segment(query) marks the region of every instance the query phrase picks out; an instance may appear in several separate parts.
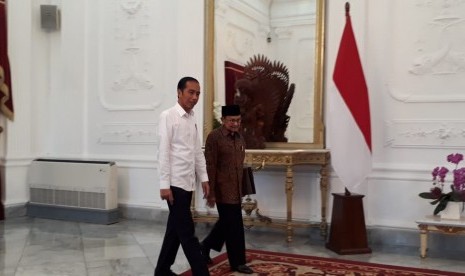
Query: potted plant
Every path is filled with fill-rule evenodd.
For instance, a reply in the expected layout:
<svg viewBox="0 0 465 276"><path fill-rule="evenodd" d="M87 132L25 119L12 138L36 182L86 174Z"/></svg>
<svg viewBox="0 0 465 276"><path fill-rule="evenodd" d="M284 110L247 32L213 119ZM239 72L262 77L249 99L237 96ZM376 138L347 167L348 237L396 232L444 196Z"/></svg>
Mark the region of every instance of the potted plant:
<svg viewBox="0 0 465 276"><path fill-rule="evenodd" d="M465 167L458 168L460 162L464 159L462 154L457 153L446 156L449 163L455 164L455 169L452 169L453 179L450 185L450 191L445 191L446 180L449 170L445 167L435 167L432 172L433 180L433 186L429 192L423 192L419 194L420 197L432 200L430 203L434 205L438 204L434 210L434 215L436 215L440 212L446 209L449 202L457 202L462 203L462 212L463 210L463 204L465 201Z"/></svg>

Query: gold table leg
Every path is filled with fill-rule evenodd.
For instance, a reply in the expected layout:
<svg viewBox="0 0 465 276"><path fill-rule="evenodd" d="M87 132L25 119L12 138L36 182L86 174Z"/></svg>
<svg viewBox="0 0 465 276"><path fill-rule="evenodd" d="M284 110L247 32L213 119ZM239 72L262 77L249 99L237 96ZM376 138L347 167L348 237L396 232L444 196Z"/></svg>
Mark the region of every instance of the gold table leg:
<svg viewBox="0 0 465 276"><path fill-rule="evenodd" d="M324 237L328 236L327 235L328 224L327 223L326 215L328 196L328 191L329 187L328 183L328 169L326 164L325 164L321 166L320 173L320 185L321 207L321 215L320 230L320 234Z"/></svg>
<svg viewBox="0 0 465 276"><path fill-rule="evenodd" d="M286 176L285 193L286 191L287 212L287 242L292 242L293 236L292 214L293 192L294 188L293 181L293 172L292 167L293 166L289 165L287 167Z"/></svg>
<svg viewBox="0 0 465 276"><path fill-rule="evenodd" d="M421 258L425 258L426 256L427 244L428 234L428 230L426 225L419 225L420 231L420 254Z"/></svg>

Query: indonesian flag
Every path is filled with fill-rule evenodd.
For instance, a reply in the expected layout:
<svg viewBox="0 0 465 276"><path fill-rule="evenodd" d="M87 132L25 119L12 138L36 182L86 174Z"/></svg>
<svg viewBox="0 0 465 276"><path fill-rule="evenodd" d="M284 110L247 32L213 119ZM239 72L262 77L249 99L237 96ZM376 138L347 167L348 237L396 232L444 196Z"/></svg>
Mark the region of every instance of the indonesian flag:
<svg viewBox="0 0 465 276"><path fill-rule="evenodd" d="M354 188L363 182L371 171L372 159L371 127L368 91L350 19L348 2L346 5L346 22L337 56L333 75L333 79L338 91L333 91L329 100L328 128L329 134L332 165L336 173L346 188Z"/></svg>
<svg viewBox="0 0 465 276"><path fill-rule="evenodd" d="M8 57L7 28L6 7L6 3L4 0L0 0L0 110L8 119L13 120L14 116L13 109L13 102L11 84L11 79L9 62Z"/></svg>

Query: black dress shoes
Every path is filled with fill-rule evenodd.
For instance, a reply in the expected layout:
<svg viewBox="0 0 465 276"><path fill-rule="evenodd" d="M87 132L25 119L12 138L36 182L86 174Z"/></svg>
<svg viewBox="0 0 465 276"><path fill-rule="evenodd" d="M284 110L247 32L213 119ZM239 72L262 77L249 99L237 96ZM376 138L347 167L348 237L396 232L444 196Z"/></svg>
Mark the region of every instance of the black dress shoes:
<svg viewBox="0 0 465 276"><path fill-rule="evenodd" d="M240 265L234 268L233 270L244 274L253 274L254 272L251 268L244 264L245 265Z"/></svg>
<svg viewBox="0 0 465 276"><path fill-rule="evenodd" d="M208 264L212 264L213 262L209 255L210 251L210 249L206 247L203 243L200 243L201 252L206 263Z"/></svg>
<svg viewBox="0 0 465 276"><path fill-rule="evenodd" d="M179 275L170 270L167 271L159 272L158 272L155 273L155 276L161 275L159 276L175 276Z"/></svg>

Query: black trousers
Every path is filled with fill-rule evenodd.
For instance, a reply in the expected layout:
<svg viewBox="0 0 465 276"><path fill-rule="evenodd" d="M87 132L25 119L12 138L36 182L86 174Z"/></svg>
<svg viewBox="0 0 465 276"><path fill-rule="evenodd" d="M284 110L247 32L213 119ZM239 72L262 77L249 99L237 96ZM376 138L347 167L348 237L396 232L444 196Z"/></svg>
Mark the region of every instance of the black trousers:
<svg viewBox="0 0 465 276"><path fill-rule="evenodd" d="M221 251L223 245L225 242L229 262L231 267L233 268L246 263L245 252L245 241L242 215L241 204L225 204L217 203L217 209L219 214L219 218L211 231L202 243L208 248L210 248L216 251Z"/></svg>
<svg viewBox="0 0 465 276"><path fill-rule="evenodd" d="M191 267L192 273L195 276L210 276L206 262L201 253L199 241L195 235L195 228L190 209L191 201L193 193L180 188L171 186L174 200L173 205L168 204L169 209L169 213L166 230L162 246L154 274L156 276L165 276L166 274L174 263L180 244L182 247L185 255Z"/></svg>

